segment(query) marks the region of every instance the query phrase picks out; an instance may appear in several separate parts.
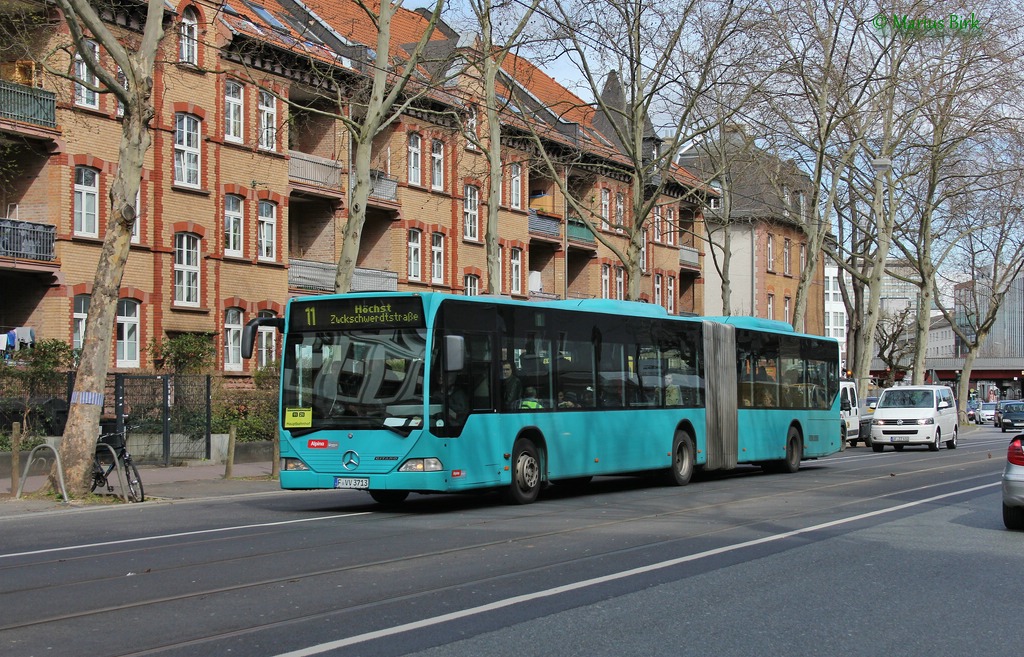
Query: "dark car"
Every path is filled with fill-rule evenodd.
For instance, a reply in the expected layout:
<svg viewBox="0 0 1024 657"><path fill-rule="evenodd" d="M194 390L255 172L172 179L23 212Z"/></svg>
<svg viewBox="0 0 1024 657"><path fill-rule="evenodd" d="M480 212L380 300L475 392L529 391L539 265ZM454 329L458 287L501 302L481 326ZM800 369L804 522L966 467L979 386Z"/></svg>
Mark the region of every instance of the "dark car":
<svg viewBox="0 0 1024 657"><path fill-rule="evenodd" d="M1008 403L1003 406L999 416L999 420L998 425L1004 433L1009 430L1017 429L1018 430L1024 429L1024 402L1019 402Z"/></svg>
<svg viewBox="0 0 1024 657"><path fill-rule="evenodd" d="M1004 400L996 403L996 407L994 413L994 425L1001 428L1002 424L1001 416L1005 407L1011 404L1020 403L1020 400Z"/></svg>
<svg viewBox="0 0 1024 657"><path fill-rule="evenodd" d="M972 423L976 421L976 414L980 406L980 402L976 400L972 400L967 403L965 411L968 422L972 422Z"/></svg>

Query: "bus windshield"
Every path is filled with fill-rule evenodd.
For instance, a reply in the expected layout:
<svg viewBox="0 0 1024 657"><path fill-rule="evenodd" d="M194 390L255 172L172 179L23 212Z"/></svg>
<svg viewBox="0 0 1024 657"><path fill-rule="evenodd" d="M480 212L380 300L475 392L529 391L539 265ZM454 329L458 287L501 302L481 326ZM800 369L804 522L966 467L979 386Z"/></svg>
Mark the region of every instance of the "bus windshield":
<svg viewBox="0 0 1024 657"><path fill-rule="evenodd" d="M284 349L282 380L283 426L297 435L323 429L372 429L387 428L404 434L423 425L423 384L426 330L421 328L378 329L302 332L288 334Z"/></svg>

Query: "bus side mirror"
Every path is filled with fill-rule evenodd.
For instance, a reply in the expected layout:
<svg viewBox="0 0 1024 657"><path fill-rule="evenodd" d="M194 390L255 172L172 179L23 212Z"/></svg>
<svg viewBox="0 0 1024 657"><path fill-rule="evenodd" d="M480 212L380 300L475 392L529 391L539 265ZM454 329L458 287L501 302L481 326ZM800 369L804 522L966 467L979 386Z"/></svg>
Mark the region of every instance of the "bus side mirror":
<svg viewBox="0 0 1024 657"><path fill-rule="evenodd" d="M275 327L279 333L283 333L285 321L283 317L261 317L250 320L243 329L241 344L241 354L244 359L252 358L255 341L259 328L264 326Z"/></svg>
<svg viewBox="0 0 1024 657"><path fill-rule="evenodd" d="M449 335L445 337L445 350L446 358L444 367L446 372L460 371L464 369L465 363L465 341L463 336Z"/></svg>

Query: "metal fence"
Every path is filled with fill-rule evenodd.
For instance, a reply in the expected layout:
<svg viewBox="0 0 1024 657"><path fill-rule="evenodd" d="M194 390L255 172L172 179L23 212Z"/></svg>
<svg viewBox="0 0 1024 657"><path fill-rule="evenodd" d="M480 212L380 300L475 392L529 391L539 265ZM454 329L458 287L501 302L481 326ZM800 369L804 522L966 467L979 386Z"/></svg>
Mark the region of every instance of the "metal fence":
<svg viewBox="0 0 1024 657"><path fill-rule="evenodd" d="M159 463L165 465L184 460L210 459L210 440L212 416L212 383L210 375L136 375L116 374L114 384L114 427L107 426L103 430L120 429L125 425L129 426L129 447L135 459L143 463Z"/></svg>

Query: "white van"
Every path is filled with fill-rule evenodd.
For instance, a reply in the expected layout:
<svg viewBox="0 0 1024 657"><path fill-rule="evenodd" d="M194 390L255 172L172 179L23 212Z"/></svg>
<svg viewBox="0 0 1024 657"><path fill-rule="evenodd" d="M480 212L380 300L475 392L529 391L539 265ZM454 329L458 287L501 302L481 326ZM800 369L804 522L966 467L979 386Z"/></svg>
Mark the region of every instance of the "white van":
<svg viewBox="0 0 1024 657"><path fill-rule="evenodd" d="M906 445L927 445L931 451L937 451L944 440L948 449L955 449L957 445L958 418L956 404L951 388L947 386L925 385L892 387L882 391L872 416L870 441L873 451L881 453L886 445L892 445L898 452Z"/></svg>
<svg viewBox="0 0 1024 657"><path fill-rule="evenodd" d="M860 406L858 402L856 385L853 381L841 380L840 385L841 440L844 447L847 442L851 448L856 445L860 438ZM863 438L867 443L867 435Z"/></svg>

